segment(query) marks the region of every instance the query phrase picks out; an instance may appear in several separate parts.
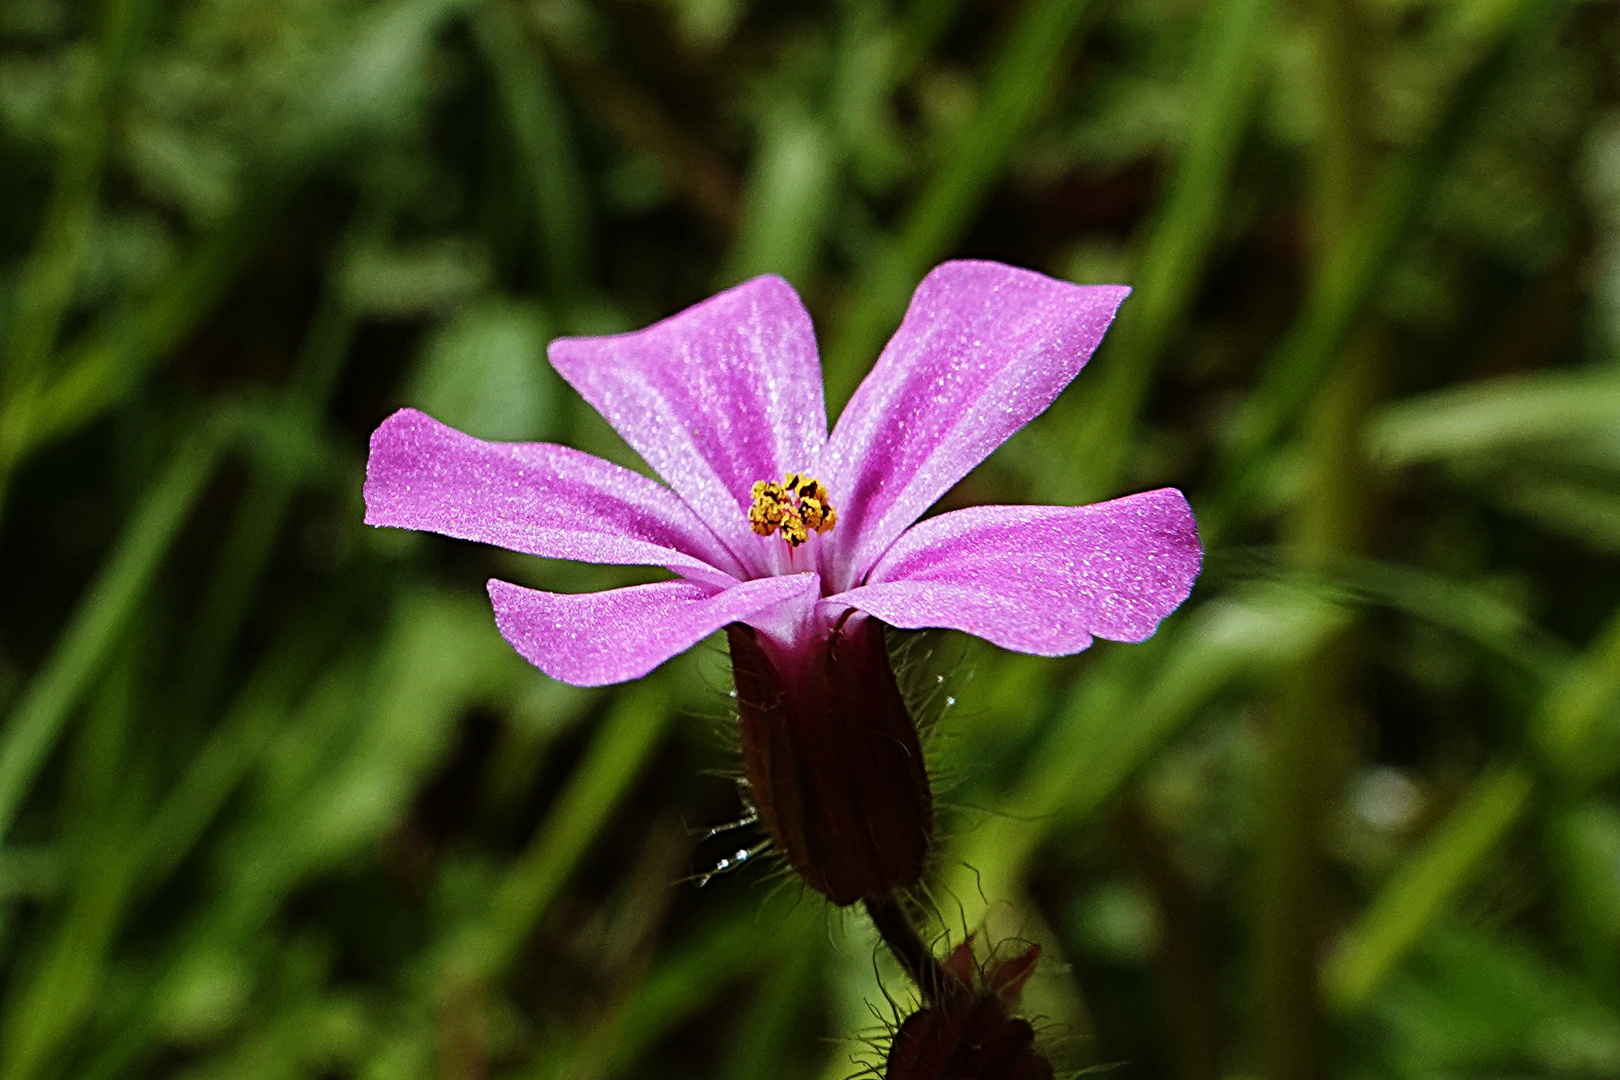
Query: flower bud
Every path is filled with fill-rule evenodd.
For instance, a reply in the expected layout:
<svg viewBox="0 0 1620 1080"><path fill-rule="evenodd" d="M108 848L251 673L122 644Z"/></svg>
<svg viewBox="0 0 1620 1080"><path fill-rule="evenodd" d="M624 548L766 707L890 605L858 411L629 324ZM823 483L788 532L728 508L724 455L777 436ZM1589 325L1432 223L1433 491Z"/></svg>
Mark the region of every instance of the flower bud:
<svg viewBox="0 0 1620 1080"><path fill-rule="evenodd" d="M1034 1027L1028 1021L1011 1015L1011 1007L1032 971L1039 952L1038 946L1007 960L993 962L981 973L976 971L968 942L958 947L943 965L951 980L952 991L944 994L901 1023L890 1047L883 1080L1052 1080L1054 1073L1051 1064L1034 1049Z"/></svg>
<svg viewBox="0 0 1620 1080"><path fill-rule="evenodd" d="M789 649L742 623L727 628L737 693L745 774L754 807L781 853L808 884L842 907L916 885L923 872L932 833L932 800L918 733L892 671L881 623L852 612L822 634Z"/></svg>

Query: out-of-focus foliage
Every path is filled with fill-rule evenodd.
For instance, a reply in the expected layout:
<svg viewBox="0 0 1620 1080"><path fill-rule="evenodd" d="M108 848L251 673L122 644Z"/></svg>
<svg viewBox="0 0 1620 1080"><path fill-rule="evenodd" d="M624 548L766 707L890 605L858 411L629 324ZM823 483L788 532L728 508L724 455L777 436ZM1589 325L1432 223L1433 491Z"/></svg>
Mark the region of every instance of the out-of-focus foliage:
<svg viewBox="0 0 1620 1080"><path fill-rule="evenodd" d="M481 594L490 575L574 591L637 578L361 526L360 479L370 428L406 402L485 438L553 439L636 464L542 360L550 336L636 328L754 272L788 276L816 315L835 410L865 372L924 271L950 255L991 256L1079 280L1136 285L1106 345L1057 405L971 477L946 502L1086 501L1169 483L1188 491L1207 534L1208 568L1191 602L1149 642L1048 661L940 635L906 648L908 677L942 682L932 752L948 813L932 896L942 941L1035 939L1046 957L1025 997L1061 1065L1137 1077L1614 1077L1620 1064L1620 9L1594 0L194 0L5 0L0 28L0 1078L845 1077L873 1059L905 980L875 962L870 927L783 886L768 864L695 881L760 838L736 819L723 654L712 643L634 686L586 692L548 682L500 642Z"/></svg>

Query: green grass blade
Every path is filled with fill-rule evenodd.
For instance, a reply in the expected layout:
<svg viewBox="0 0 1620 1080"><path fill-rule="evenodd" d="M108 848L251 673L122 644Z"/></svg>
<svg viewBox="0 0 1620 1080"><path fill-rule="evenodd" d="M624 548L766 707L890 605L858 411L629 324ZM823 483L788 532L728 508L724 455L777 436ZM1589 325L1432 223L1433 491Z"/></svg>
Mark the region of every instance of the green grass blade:
<svg viewBox="0 0 1620 1080"><path fill-rule="evenodd" d="M763 131L743 196L736 241L723 276L727 285L758 274L775 273L802 287L817 262L832 205L837 150L824 124L789 107L775 109L762 123Z"/></svg>
<svg viewBox="0 0 1620 1080"><path fill-rule="evenodd" d="M61 845L73 854L66 901L49 918L36 964L24 964L10 984L0 1036L0 1079L21 1080L60 1073L62 1053L93 1012L131 885L136 861L132 839L144 815L151 757L131 740L145 714L142 691L150 665L149 634L140 634L137 623L124 634L83 723L78 726L65 771Z"/></svg>
<svg viewBox="0 0 1620 1080"><path fill-rule="evenodd" d="M471 22L477 40L493 75L504 119L531 194L532 210L541 236L547 280L553 293L564 299L576 295L589 279L591 219L587 185L584 181L562 103L542 55L525 36L515 6L500 0L487 0L472 13Z"/></svg>
<svg viewBox="0 0 1620 1080"><path fill-rule="evenodd" d="M9 832L36 776L51 751L73 709L78 705L154 578L175 537L214 469L222 444L218 428L211 425L184 441L140 504L125 531L47 659L0 730L0 840Z"/></svg>
<svg viewBox="0 0 1620 1080"><path fill-rule="evenodd" d="M349 148L356 139L396 125L425 81L421 72L430 44L446 18L466 0L400 0L375 13L349 49L332 58L295 109L298 121L284 145L255 146L244 193L238 204L149 295L117 311L59 352L52 362L53 377L34 394L8 396L0 410L0 491L15 466L37 447L82 427L123 398L155 363L167 358L224 298L252 258L274 234L281 209L316 166L334 154Z"/></svg>
<svg viewBox="0 0 1620 1080"><path fill-rule="evenodd" d="M851 302L827 351L825 361L829 407L846 400L862 374L872 362L884 337L897 325L911 292L928 268L943 257L983 203L995 181L1002 175L1017 145L1041 113L1078 28L1090 7L1088 0L1033 0L1020 14L992 63L977 115L948 148L942 165L907 211L889 248L872 262L851 291Z"/></svg>
<svg viewBox="0 0 1620 1080"><path fill-rule="evenodd" d="M1083 388L1084 409L1063 445L1061 466L1045 472L1045 483L1037 487L1037 500L1064 503L1087 502L1113 495L1138 416L1162 354L1196 296L1209 257L1219 233L1238 152L1252 122L1267 42L1269 0L1229 0L1211 7L1205 37L1208 46L1193 81L1196 111L1169 189L1153 223L1133 290Z"/></svg>
<svg viewBox="0 0 1620 1080"><path fill-rule="evenodd" d="M1343 235L1331 242L1303 309L1267 359L1258 387L1245 401L1220 460L1222 500L1201 514L1200 525L1207 541L1215 538L1254 497L1263 459L1276 440L1293 425L1318 388L1396 252L1432 198L1443 175L1471 131L1490 89L1499 81L1530 30L1557 10L1559 0L1514 0L1493 13L1499 18L1490 48L1463 81L1442 121L1419 149L1386 170Z"/></svg>
<svg viewBox="0 0 1620 1080"><path fill-rule="evenodd" d="M1386 883L1330 956L1323 973L1323 996L1333 1009L1348 1013L1366 1005L1401 960L1477 874L1481 862L1532 807L1532 776L1523 765L1503 764L1488 770ZM1617 614L1582 655L1572 660L1544 694L1531 733L1559 780L1589 784L1620 767L1620 755L1593 750L1616 742L1615 708L1620 702L1620 618Z"/></svg>
<svg viewBox="0 0 1620 1080"><path fill-rule="evenodd" d="M101 181L130 56L152 4L150 0L110 0L100 6L101 33L94 50L82 67L65 123L66 135L37 242L17 286L15 304L5 338L4 369L0 383L11 397L33 380L49 358L76 293L98 211Z"/></svg>
<svg viewBox="0 0 1620 1080"><path fill-rule="evenodd" d="M1321 973L1324 1002L1334 1012L1350 1012L1365 1005L1392 970L1477 873L1481 863L1528 809L1534 782L1528 772L1516 766L1496 766L1479 777L1418 852L1406 861L1335 947Z"/></svg>
<svg viewBox="0 0 1620 1080"><path fill-rule="evenodd" d="M1032 767L1016 788L991 804L992 816L977 824L941 862L948 892L963 904L963 919L970 928L983 917L985 905L1011 893L1027 858L1052 831L1078 825L1108 802L1170 736L1234 681L1262 676L1297 658L1344 619L1335 605L1298 590L1262 587L1242 596L1206 605L1188 619L1162 627L1151 643L1114 650L1091 671L1063 705L1045 741L1031 754Z"/></svg>
<svg viewBox="0 0 1620 1080"><path fill-rule="evenodd" d="M1620 614L1616 615L1577 661L1569 665L1544 699L1532 731L1539 749L1557 776L1574 786L1589 786L1613 774L1620 765Z"/></svg>
<svg viewBox="0 0 1620 1080"><path fill-rule="evenodd" d="M1611 371L1544 372L1491 379L1406 399L1383 410L1366 434L1367 453L1375 463L1393 469L1429 461L1461 460L1541 444L1610 436L1620 427L1620 381Z"/></svg>
<svg viewBox="0 0 1620 1080"><path fill-rule="evenodd" d="M455 948L447 959L452 979L481 980L500 977L516 958L531 931L561 890L588 847L650 757L672 714L658 680L649 678L623 694L608 712L582 761L531 842L512 867L494 897L488 916L467 942Z"/></svg>

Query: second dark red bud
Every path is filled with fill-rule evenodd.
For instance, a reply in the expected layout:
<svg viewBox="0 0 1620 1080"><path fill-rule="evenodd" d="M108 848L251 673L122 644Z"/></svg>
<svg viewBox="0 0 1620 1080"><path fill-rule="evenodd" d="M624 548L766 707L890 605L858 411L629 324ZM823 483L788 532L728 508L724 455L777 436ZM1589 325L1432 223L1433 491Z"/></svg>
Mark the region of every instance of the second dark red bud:
<svg viewBox="0 0 1620 1080"><path fill-rule="evenodd" d="M891 1043L883 1080L1053 1080L1053 1067L1034 1047L1035 1033L1032 1024L1010 1012L1033 969L1040 950L1034 947L1009 959L991 962L981 973L976 969L969 944L964 942L944 963L949 989L902 1022Z"/></svg>

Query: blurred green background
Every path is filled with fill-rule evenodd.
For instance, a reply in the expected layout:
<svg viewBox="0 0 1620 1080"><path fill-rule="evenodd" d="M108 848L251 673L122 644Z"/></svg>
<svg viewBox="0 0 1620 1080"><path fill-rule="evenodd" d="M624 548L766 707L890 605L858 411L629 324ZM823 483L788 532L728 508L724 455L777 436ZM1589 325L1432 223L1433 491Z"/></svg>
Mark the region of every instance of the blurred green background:
<svg viewBox="0 0 1620 1080"><path fill-rule="evenodd" d="M406 402L481 437L551 439L631 462L629 452L543 363L550 336L634 329L758 271L785 274L815 314L835 412L871 363L926 269L955 254L998 258L1069 278L1136 286L1103 349L1066 394L945 502L1082 502L1174 483L1197 508L1210 555L1193 599L1148 643L1038 660L945 634L903 642L907 679L937 686L932 758L946 783L934 899L940 935L1039 941L1046 951L1026 1003L1059 1067L1134 1078L1616 1077L1620 1060L1620 6L1606 0L2 0L0 36L0 1078L843 1078L870 1062L909 991L859 916L831 912L764 865L694 881L759 835L702 831L738 818L723 646L711 642L638 684L588 692L547 681L498 639L482 590L489 575L569 591L647 579L361 525L360 483L369 430Z"/></svg>

